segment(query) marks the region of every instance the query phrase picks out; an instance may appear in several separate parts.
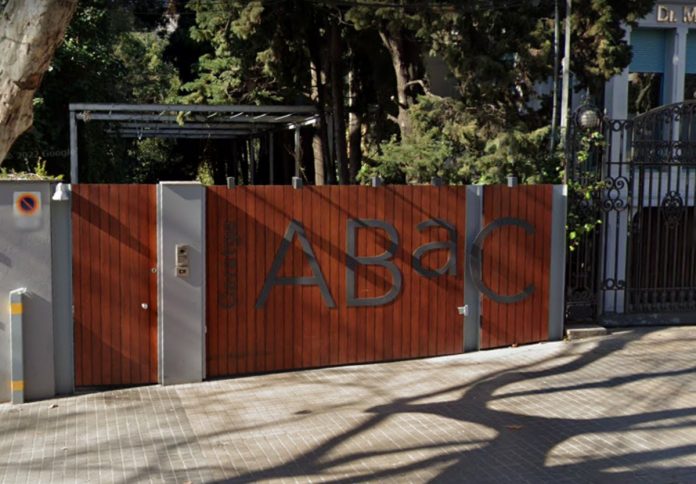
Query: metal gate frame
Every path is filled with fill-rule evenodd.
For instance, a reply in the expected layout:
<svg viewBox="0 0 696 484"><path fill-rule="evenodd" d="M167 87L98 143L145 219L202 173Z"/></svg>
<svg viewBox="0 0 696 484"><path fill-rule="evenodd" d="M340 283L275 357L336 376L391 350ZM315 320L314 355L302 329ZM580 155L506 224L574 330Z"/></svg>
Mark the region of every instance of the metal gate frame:
<svg viewBox="0 0 696 484"><path fill-rule="evenodd" d="M569 251L567 259L566 314L569 321L598 319L606 324L696 324L696 100L661 107L629 120L601 119L597 130L582 130L579 120L586 108L581 107L574 118L568 148L568 176L571 181L569 218L579 227L586 223L595 228L581 235L576 250Z"/></svg>

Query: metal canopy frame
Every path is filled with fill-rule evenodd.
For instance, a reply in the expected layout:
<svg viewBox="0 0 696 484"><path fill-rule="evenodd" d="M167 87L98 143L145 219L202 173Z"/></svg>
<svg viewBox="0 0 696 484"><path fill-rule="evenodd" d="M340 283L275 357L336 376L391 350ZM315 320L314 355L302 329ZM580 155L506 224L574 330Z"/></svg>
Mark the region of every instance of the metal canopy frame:
<svg viewBox="0 0 696 484"><path fill-rule="evenodd" d="M123 138L226 139L252 139L264 134L269 134L269 157L273 174L273 133L288 130L295 130L295 173L299 177L299 161L300 127L315 124L318 118L317 109L313 106L303 105L299 106L212 105L162 104L117 104L95 103L71 103L69 107L71 182L78 183L78 121L85 123L94 121L109 122L116 126L107 131Z"/></svg>

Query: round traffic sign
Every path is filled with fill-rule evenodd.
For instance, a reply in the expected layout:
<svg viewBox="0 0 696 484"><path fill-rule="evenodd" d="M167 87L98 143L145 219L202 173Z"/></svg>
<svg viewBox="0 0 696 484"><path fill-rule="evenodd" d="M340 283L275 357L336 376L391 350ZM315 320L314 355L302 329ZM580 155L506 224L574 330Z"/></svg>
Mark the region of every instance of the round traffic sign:
<svg viewBox="0 0 696 484"><path fill-rule="evenodd" d="M40 202L37 196L31 193L25 193L18 197L16 201L16 205L17 211L20 215L26 216L30 216L35 214L38 210L40 206Z"/></svg>

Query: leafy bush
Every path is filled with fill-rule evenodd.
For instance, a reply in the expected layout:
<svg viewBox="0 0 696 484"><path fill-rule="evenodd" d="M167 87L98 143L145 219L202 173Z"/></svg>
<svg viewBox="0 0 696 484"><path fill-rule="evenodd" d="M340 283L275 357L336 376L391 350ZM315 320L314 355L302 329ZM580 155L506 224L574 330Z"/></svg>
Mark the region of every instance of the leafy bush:
<svg viewBox="0 0 696 484"><path fill-rule="evenodd" d="M48 174L46 167L46 160L39 158L33 170L34 171L16 171L12 169L0 168L0 180L12 180L16 181L31 180L60 181L63 179L63 175L53 176Z"/></svg>
<svg viewBox="0 0 696 484"><path fill-rule="evenodd" d="M470 183L491 184L504 183L508 175L516 175L521 183L559 182L561 155L556 152L550 154L548 149L550 128L531 129L521 123L513 127L503 126L494 112L488 113L483 110L474 112L455 99L424 95L410 110L413 122L413 132L402 141L394 137L380 146L380 152L369 155L359 175L360 182L366 182L373 176L378 176L388 183L428 183L436 175L451 184Z"/></svg>

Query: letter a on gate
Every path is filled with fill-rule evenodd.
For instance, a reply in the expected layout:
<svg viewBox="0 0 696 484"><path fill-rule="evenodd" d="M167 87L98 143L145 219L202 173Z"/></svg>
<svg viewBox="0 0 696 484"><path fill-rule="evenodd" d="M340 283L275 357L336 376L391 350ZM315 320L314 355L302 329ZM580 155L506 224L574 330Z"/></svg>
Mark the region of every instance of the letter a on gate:
<svg viewBox="0 0 696 484"><path fill-rule="evenodd" d="M324 278L311 245L306 236L305 230L300 222L292 220L289 224L272 264L270 271L264 282L264 285L255 305L257 309L263 308L267 300L274 285L315 285L319 286L321 293L327 307L331 308L335 307L335 302L331 295L327 284ZM310 277L279 277L278 275L283 264L285 256L292 244L296 234L303 251L307 258L313 275Z"/></svg>

